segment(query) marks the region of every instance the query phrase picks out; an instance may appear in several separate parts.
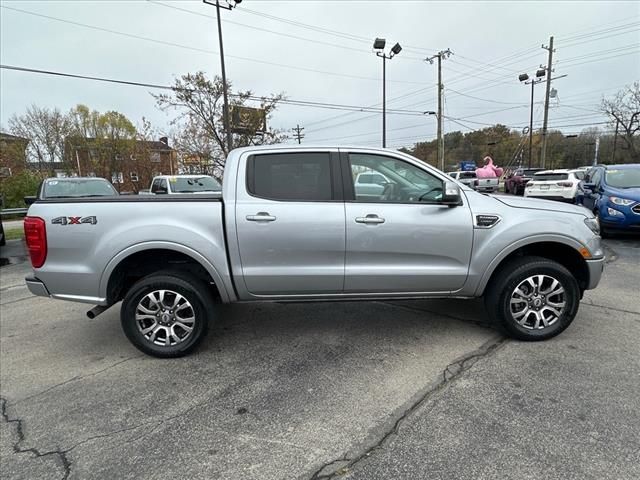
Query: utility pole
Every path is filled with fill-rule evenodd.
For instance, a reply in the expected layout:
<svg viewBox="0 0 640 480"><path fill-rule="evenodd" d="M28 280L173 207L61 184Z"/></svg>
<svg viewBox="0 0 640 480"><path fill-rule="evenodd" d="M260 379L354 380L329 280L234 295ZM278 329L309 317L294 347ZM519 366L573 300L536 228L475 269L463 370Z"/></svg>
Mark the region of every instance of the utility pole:
<svg viewBox="0 0 640 480"><path fill-rule="evenodd" d="M447 49L425 59L425 60L431 64L437 59L438 77L438 101L437 124L437 134L438 156L438 165L440 170L444 172L444 149L443 126L443 110L442 106L443 90L444 89L442 81L442 60L447 58L453 54L450 49Z"/></svg>
<svg viewBox="0 0 640 480"><path fill-rule="evenodd" d="M299 145L300 143L301 145L301 139L306 135L302 134L302 132L304 129L304 127L300 127L298 123L297 126L295 128L291 129L295 132L293 136L297 139Z"/></svg>
<svg viewBox="0 0 640 480"><path fill-rule="evenodd" d="M544 115L542 133L541 168L545 168L546 155L547 135L548 116L549 104L551 81L552 62L554 50L553 47L554 36L551 36L549 42L549 47L542 46L542 48L548 50L548 61L546 71L547 71L548 79L546 86L545 102L544 107Z"/></svg>
<svg viewBox="0 0 640 480"><path fill-rule="evenodd" d="M616 127L614 137L613 145L612 160L612 164L615 164L615 158L617 142L617 138L619 131L619 120L616 120Z"/></svg>
<svg viewBox="0 0 640 480"><path fill-rule="evenodd" d="M222 81L223 87L223 101L224 105L223 118L223 123L227 142L227 155L233 148L233 142L232 133L230 127L228 96L225 66L224 56L223 39L221 27L221 13L220 9L223 8L227 10L231 10L243 0L222 0L226 2L222 6L219 0L215 0L215 4L210 0L203 0L203 3L216 6L216 12L219 43Z"/></svg>

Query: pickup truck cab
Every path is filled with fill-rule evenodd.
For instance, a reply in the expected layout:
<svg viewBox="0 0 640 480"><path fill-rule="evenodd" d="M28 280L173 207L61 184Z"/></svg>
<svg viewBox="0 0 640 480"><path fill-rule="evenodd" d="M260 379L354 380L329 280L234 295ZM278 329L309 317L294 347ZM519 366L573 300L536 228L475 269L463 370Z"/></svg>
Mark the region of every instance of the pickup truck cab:
<svg viewBox="0 0 640 480"><path fill-rule="evenodd" d="M476 172L472 171L455 171L446 173L452 178L467 186L471 187L474 183L477 178Z"/></svg>
<svg viewBox="0 0 640 480"><path fill-rule="evenodd" d="M213 177L206 175L168 175L164 176L157 176L153 178L148 194L167 194L171 195L176 194L202 194L216 192L220 192L222 188L219 182Z"/></svg>
<svg viewBox="0 0 640 480"><path fill-rule="evenodd" d="M118 196L120 194L111 183L105 179L100 177L54 177L44 179L40 184L37 192L35 196L27 196L23 199L28 206L37 200L53 199L58 198L78 198Z"/></svg>
<svg viewBox="0 0 640 480"><path fill-rule="evenodd" d="M209 323L221 314L215 303L396 299L448 297L471 298L484 296L489 314L510 336L525 340L542 340L561 333L575 318L583 291L597 286L605 263L595 216L583 207L517 197L492 197L475 192L412 156L397 151L356 147L325 147L275 145L234 149L227 158L222 194L42 200L32 205L25 221L26 238L34 272L25 281L33 294L97 305L87 313L92 318L122 300L120 315L125 334L137 348L153 356L174 357L190 352L204 337ZM389 180L377 195L361 195L354 184L361 171L376 171Z"/></svg>
<svg viewBox="0 0 640 480"><path fill-rule="evenodd" d="M488 193L494 193L498 191L500 183L500 179L496 177L497 178L476 178L471 184L472 188L479 192Z"/></svg>

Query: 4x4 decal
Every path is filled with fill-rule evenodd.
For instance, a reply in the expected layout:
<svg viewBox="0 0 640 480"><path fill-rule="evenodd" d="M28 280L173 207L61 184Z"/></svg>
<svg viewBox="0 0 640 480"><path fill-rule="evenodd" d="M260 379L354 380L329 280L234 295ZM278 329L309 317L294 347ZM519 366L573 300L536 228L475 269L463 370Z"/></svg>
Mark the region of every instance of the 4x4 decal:
<svg viewBox="0 0 640 480"><path fill-rule="evenodd" d="M79 216L71 217L62 216L52 219L51 224L68 225L72 225L89 224L93 225L97 224L97 216L77 217Z"/></svg>

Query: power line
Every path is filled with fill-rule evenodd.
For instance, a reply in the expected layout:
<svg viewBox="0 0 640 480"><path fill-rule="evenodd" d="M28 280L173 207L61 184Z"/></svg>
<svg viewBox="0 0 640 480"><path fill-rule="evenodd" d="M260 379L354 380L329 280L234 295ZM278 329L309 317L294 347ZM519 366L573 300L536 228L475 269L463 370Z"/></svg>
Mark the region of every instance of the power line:
<svg viewBox="0 0 640 480"><path fill-rule="evenodd" d="M320 44L343 49L370 54L369 50L333 43L327 42L320 40L303 37L291 34L242 23L240 22L229 20L222 20L222 22L273 34L281 36L309 42L316 44ZM147 2L167 8L210 19L215 19L216 15L210 15L195 11L153 0L147 0Z"/></svg>
<svg viewBox="0 0 640 480"><path fill-rule="evenodd" d="M57 76L71 78L96 81L157 89L170 90L176 90L176 88L171 86L139 82L114 79L101 77L74 74L7 65L1 64L0 69ZM305 107L324 108L338 110L347 110L357 112L374 112L379 113L382 109L362 106L300 100L284 99L278 103ZM393 114L400 115L421 116L423 112L397 109L392 109L387 112ZM255 95L247 97L249 100L260 101L261 97ZM229 94L232 96L240 96L237 94Z"/></svg>
<svg viewBox="0 0 640 480"><path fill-rule="evenodd" d="M94 30L112 34L165 45L201 53L214 54L219 54L216 50L203 49L181 44L128 33L102 27L55 17L26 10L0 5L0 8L6 9L30 15ZM334 76L379 82L382 79L374 77L368 77L314 69L292 65L273 62L241 56L227 54L226 57L277 67L322 74ZM424 82L416 82L401 80L389 80L390 82L420 85L424 85Z"/></svg>

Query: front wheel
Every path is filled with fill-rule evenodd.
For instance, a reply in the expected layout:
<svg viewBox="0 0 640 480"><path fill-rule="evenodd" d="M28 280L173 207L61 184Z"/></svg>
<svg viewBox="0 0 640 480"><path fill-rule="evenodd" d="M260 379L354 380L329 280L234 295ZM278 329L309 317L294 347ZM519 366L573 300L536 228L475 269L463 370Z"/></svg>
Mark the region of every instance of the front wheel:
<svg viewBox="0 0 640 480"><path fill-rule="evenodd" d="M559 263L540 257L520 257L501 269L487 289L485 304L489 314L509 336L516 339L530 341L544 340L556 336L569 326L577 314L580 298L580 291L577 281L569 271Z"/></svg>
<svg viewBox="0 0 640 480"><path fill-rule="evenodd" d="M183 356L192 351L205 337L208 326L208 319L215 307L211 294L204 283L195 277L181 272L161 272L144 278L134 284L125 297L121 309L121 324L126 335L136 348L152 356L166 358Z"/></svg>

